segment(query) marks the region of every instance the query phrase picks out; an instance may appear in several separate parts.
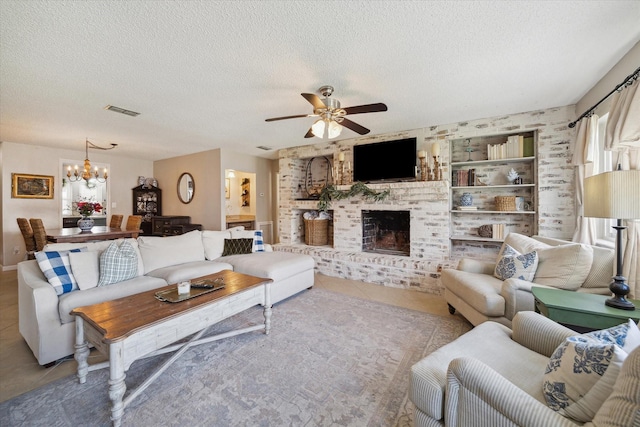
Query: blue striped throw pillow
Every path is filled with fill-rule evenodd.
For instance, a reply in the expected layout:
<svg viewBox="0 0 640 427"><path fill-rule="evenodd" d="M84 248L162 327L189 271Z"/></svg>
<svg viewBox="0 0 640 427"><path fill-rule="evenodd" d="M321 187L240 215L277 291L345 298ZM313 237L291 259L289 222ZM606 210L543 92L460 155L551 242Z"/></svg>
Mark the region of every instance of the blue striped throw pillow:
<svg viewBox="0 0 640 427"><path fill-rule="evenodd" d="M254 233L253 252L264 252L265 248L263 240L263 234L262 230L255 230Z"/></svg>

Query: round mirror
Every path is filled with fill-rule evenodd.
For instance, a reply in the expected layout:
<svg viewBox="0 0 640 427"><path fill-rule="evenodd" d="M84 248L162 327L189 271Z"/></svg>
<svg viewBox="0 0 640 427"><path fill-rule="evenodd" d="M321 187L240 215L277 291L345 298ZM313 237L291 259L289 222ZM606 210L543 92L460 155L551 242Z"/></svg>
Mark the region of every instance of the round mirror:
<svg viewBox="0 0 640 427"><path fill-rule="evenodd" d="M191 202L193 198L195 190L195 183L193 178L190 173L184 172L186 173L182 173L178 180L177 188L178 196L181 202L187 204Z"/></svg>

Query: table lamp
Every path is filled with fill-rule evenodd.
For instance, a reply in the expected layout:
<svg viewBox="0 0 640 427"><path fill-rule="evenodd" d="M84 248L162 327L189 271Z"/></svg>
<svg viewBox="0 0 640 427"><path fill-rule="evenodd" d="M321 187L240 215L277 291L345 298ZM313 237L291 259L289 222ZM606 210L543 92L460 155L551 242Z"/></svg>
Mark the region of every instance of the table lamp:
<svg viewBox="0 0 640 427"><path fill-rule="evenodd" d="M626 310L634 310L635 306L625 298L630 289L622 272L623 263L622 256L622 231L628 227L622 225L622 219L640 219L640 170L617 170L596 175L585 179L584 186L584 216L589 217L617 219L617 225L612 227L616 230L616 273L609 287L614 296L606 300L605 305Z"/></svg>

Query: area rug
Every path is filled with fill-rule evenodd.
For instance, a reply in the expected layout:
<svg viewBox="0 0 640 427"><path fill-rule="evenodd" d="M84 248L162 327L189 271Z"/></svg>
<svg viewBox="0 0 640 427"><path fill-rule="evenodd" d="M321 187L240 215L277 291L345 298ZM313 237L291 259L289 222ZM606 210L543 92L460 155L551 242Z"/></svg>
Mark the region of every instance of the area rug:
<svg viewBox="0 0 640 427"><path fill-rule="evenodd" d="M319 289L311 289L273 306L272 333L254 332L190 348L169 369L126 408L122 421L123 426L412 426L413 409L408 397L410 367L426 355L470 329L468 324L456 316L442 317L347 296ZM0 425L9 426L110 426L110 403L107 390L108 369L89 372L86 384L80 385L74 375L67 377L0 404ZM135 362L127 373L126 383L129 391L142 383L149 374L171 355L165 354ZM210 327L209 335L263 322L262 311L259 306Z"/></svg>

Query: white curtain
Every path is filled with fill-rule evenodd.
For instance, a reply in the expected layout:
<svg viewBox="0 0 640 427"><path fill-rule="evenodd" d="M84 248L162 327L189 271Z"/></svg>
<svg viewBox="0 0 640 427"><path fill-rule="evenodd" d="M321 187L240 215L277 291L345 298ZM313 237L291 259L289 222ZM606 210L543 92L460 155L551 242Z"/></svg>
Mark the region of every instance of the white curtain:
<svg viewBox="0 0 640 427"><path fill-rule="evenodd" d="M639 83L637 78L631 85L613 95L611 108L606 132L605 149L613 151L614 171L619 164L623 170L640 170L640 93L638 89ZM629 297L634 298L640 298L640 219L623 221L623 225L627 226L627 230L623 235L623 274L626 278L631 290Z"/></svg>
<svg viewBox="0 0 640 427"><path fill-rule="evenodd" d="M621 90L613 94L611 100L611 107L607 124L605 144L605 150L617 151L629 147L640 148L640 91L637 90L639 85L637 78L632 83Z"/></svg>
<svg viewBox="0 0 640 427"><path fill-rule="evenodd" d="M596 231L594 218L584 218L583 211L584 185L584 179L593 175L593 163L597 146L598 115L593 114L579 122L575 141L572 163L575 167L575 180L576 188L575 195L576 225L573 237L573 241L592 245L596 244Z"/></svg>

